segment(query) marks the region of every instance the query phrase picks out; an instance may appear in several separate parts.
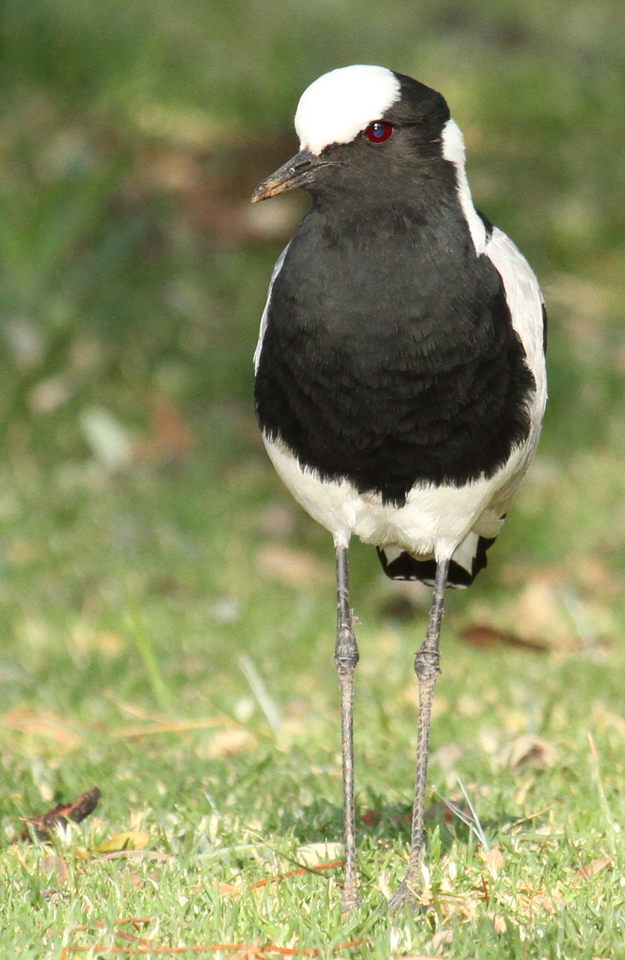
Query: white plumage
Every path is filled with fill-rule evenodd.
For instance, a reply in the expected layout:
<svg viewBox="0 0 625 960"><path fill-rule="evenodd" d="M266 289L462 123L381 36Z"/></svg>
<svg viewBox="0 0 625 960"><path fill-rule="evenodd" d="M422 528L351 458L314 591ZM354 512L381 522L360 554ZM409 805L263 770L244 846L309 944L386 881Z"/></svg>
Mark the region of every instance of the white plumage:
<svg viewBox="0 0 625 960"><path fill-rule="evenodd" d="M316 156L327 146L334 143L348 143L373 119L382 116L400 97L400 85L395 74L384 67L368 65L354 65L346 68L339 68L321 76L308 87L301 96L295 115L294 125L300 140L300 149L306 149Z"/></svg>

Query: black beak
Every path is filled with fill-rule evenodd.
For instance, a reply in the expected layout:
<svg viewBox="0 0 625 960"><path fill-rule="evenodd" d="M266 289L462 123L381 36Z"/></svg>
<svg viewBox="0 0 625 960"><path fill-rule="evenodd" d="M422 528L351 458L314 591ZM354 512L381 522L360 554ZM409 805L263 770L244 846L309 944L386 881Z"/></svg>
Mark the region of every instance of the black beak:
<svg viewBox="0 0 625 960"><path fill-rule="evenodd" d="M317 171L321 168L331 165L337 162L323 159L307 151L303 150L294 156L273 173L261 181L251 196L251 202L255 203L277 195L293 188L307 185L312 182Z"/></svg>

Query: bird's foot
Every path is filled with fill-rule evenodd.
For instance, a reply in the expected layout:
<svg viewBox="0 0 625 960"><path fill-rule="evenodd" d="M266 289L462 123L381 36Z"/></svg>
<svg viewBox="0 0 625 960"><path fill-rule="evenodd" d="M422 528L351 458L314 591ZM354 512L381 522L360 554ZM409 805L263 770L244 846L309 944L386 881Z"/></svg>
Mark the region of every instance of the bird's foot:
<svg viewBox="0 0 625 960"><path fill-rule="evenodd" d="M342 913L347 914L357 909L362 905L356 884L346 883L343 890L342 899Z"/></svg>
<svg viewBox="0 0 625 960"><path fill-rule="evenodd" d="M411 872L404 879L395 893L388 902L388 909L391 914L395 914L401 911L409 911L413 913L417 912L420 908L419 901L419 887L417 879Z"/></svg>

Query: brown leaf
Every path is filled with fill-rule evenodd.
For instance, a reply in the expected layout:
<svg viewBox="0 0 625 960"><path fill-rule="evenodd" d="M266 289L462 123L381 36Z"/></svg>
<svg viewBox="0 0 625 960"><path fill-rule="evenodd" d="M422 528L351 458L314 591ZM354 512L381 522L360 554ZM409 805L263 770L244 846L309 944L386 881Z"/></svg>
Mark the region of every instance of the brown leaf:
<svg viewBox="0 0 625 960"><path fill-rule="evenodd" d="M216 732L212 739L209 750L209 755L213 758L238 754L238 753L255 747L258 743L257 739L252 732L242 728L234 728Z"/></svg>
<svg viewBox="0 0 625 960"><path fill-rule="evenodd" d="M505 917L501 914L495 914L492 919L493 919L493 927L495 932L499 934L506 932L507 928Z"/></svg>
<svg viewBox="0 0 625 960"><path fill-rule="evenodd" d="M381 816L380 812L372 809L368 809L361 814L361 821L363 825L368 827L375 826L380 822Z"/></svg>
<svg viewBox="0 0 625 960"><path fill-rule="evenodd" d="M508 766L515 769L528 765L542 769L551 767L555 764L557 757L557 751L553 744L541 738L527 734L518 737L506 746L499 755L499 762L504 766Z"/></svg>
<svg viewBox="0 0 625 960"><path fill-rule="evenodd" d="M610 855L597 858L592 861L579 870L576 875L581 881L587 881L601 872L605 869L613 866L615 859L615 855Z"/></svg>
<svg viewBox="0 0 625 960"><path fill-rule="evenodd" d="M33 827L38 838L44 841L50 840L50 830L59 825L66 825L69 819L77 824L87 817L96 807L101 795L99 788L95 787L81 795L74 803L70 804L59 803L42 815L31 818L26 818L26 822ZM26 826L16 839L31 840L31 830Z"/></svg>
<svg viewBox="0 0 625 960"><path fill-rule="evenodd" d="M580 639L572 620L570 607L567 596L570 591L568 581L563 571L556 568L540 568L526 577L512 604L498 610L475 601L471 607L470 621L462 635L467 641L477 646L486 648L498 644L524 649L565 652L580 649Z"/></svg>
<svg viewBox="0 0 625 960"><path fill-rule="evenodd" d="M558 590L561 585L558 575L545 571L541 571L527 581L514 605L515 622L523 636L531 638L541 637L544 649L576 649L579 645L578 639L571 635L570 620L565 611Z"/></svg>
<svg viewBox="0 0 625 960"><path fill-rule="evenodd" d="M479 623L469 625L461 631L461 637L472 645L483 648L488 648L498 645L505 645L541 651L549 650L549 644L539 637L528 638L486 623Z"/></svg>
<svg viewBox="0 0 625 960"><path fill-rule="evenodd" d="M241 885L229 883L224 881L220 881L212 886L215 886L220 896L228 896L232 895L236 896L240 896L242 889Z"/></svg>
<svg viewBox="0 0 625 960"><path fill-rule="evenodd" d="M503 853L499 845L495 845L490 849L486 855L486 860L494 875L496 876L503 866L505 858Z"/></svg>

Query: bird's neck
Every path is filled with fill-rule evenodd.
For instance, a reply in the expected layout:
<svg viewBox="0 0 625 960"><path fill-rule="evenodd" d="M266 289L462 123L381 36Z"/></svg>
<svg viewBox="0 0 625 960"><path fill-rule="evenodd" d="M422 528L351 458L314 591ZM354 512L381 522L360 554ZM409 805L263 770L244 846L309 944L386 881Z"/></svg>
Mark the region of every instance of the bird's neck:
<svg viewBox="0 0 625 960"><path fill-rule="evenodd" d="M421 238L426 247L441 241L449 252L449 243L464 246L468 236L478 253L483 249L483 225L473 205L464 167L441 159L417 163L408 168L391 167L382 170L378 178L370 178L365 182L356 177L325 185L323 189L312 191L313 207L311 213L318 227L328 232L336 232L338 242L341 237L360 246L385 242L406 244L406 233L411 234L411 242L419 247Z"/></svg>

